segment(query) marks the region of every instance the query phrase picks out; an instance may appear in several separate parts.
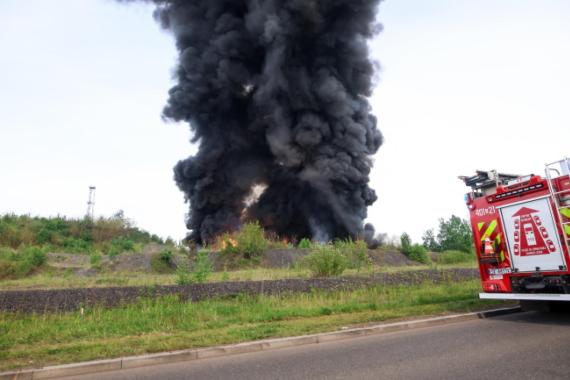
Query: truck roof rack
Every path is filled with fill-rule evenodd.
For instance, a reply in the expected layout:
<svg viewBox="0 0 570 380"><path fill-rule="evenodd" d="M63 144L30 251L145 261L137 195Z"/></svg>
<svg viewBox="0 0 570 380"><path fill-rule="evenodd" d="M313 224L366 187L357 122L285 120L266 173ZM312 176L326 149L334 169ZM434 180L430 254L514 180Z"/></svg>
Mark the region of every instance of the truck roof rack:
<svg viewBox="0 0 570 380"><path fill-rule="evenodd" d="M510 181L522 177L519 175L500 173L496 171L481 171L477 170L475 176L460 176L459 179L463 180L466 185L467 186L471 187L473 191L487 189L492 187L494 188L500 185L506 185Z"/></svg>

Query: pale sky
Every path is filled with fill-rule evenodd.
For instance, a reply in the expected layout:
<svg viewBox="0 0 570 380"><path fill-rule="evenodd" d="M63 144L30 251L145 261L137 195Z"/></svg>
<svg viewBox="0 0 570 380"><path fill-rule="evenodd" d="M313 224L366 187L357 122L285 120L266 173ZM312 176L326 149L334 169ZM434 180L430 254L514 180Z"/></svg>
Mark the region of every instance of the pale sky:
<svg viewBox="0 0 570 380"><path fill-rule="evenodd" d="M373 55L382 64L377 89L371 101L386 141L376 156L371 186L379 193L379 200L369 211L369 219L380 232L397 235L406 230L417 242L425 230L436 226L438 218L453 214L468 217L462 198L467 189L456 177L480 169L526 174L543 172L543 163L570 156L570 1L560 0L386 0L380 7L379 18L385 29L371 44ZM185 236L184 216L188 208L172 179L172 166L193 152L187 125L164 123L159 116L172 83L170 75L177 59L172 37L159 29L152 17L151 4L117 4L110 0L0 0L0 213L8 212L79 217L85 214L89 185L97 186L95 214L109 216L120 209L139 226L159 235L179 239Z"/></svg>

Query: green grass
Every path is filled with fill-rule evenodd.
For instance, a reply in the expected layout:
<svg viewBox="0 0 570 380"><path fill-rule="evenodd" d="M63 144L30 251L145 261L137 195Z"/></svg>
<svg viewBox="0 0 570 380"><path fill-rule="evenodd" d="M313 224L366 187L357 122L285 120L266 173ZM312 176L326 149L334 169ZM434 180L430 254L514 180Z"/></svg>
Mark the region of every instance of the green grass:
<svg viewBox="0 0 570 380"><path fill-rule="evenodd" d="M480 284L477 279L458 283L404 287L373 287L352 291L318 292L277 296L242 296L231 299L216 299L193 303L181 303L174 296L156 300L142 300L137 303L113 309L89 308L81 312L35 315L0 313L0 370L64 363L171 350L212 346L266 338L300 335L335 330L346 326L427 315L474 310L491 305L478 299Z"/></svg>
<svg viewBox="0 0 570 380"><path fill-rule="evenodd" d="M25 277L33 273L45 264L46 259L45 252L41 249L37 247L23 247L17 250L8 248L0 247L0 279L16 279Z"/></svg>
<svg viewBox="0 0 570 380"><path fill-rule="evenodd" d="M45 270L35 275L22 278L0 280L0 290L33 289L80 288L93 287L134 286L177 285L178 276L174 273L170 274L162 274L135 272L99 273L88 277L75 275L69 272L65 272ZM288 269L257 268L232 271L214 272L207 277L207 282L236 281L256 281L275 280L295 278L311 278L313 273L308 269L300 266ZM348 269L344 271L343 276L367 276L377 273L392 273L430 269L476 268L476 262L444 265L437 264L395 267L383 266L367 266L361 269Z"/></svg>
<svg viewBox="0 0 570 380"><path fill-rule="evenodd" d="M460 251L453 250L449 251L445 251L436 255L438 264L451 264L472 263L476 263L476 257L474 253L468 253Z"/></svg>

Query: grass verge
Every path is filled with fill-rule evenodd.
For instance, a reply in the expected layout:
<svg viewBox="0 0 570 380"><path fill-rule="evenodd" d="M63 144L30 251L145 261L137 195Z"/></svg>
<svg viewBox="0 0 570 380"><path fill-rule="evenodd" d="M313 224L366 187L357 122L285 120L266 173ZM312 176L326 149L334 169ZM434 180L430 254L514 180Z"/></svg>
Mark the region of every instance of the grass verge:
<svg viewBox="0 0 570 380"><path fill-rule="evenodd" d="M80 276L69 273L62 273L45 271L25 278L9 280L0 280L0 290L52 289L71 288L141 286L166 285L176 285L178 278L176 274L161 274L138 272L104 272L89 276ZM207 277L207 282L237 281L256 281L275 280L295 278L312 278L311 270L300 267L287 269L257 268L212 273ZM458 268L476 268L475 264L453 264L449 265L424 265L393 267L372 265L359 269L348 269L344 271L343 276L367 276L377 273L392 273L430 269L440 270Z"/></svg>
<svg viewBox="0 0 570 380"><path fill-rule="evenodd" d="M345 326L419 316L476 310L496 303L485 302L478 299L480 284L477 279L461 282L435 285L427 283L420 286L372 287L352 291L318 292L277 296L242 296L230 299L216 299L193 303L182 303L175 297L168 297L157 300L142 300L137 303L113 309L91 308L79 312L33 315L14 313L0 313L0 370L41 366L172 350L203 347L275 337L293 336L335 330Z"/></svg>

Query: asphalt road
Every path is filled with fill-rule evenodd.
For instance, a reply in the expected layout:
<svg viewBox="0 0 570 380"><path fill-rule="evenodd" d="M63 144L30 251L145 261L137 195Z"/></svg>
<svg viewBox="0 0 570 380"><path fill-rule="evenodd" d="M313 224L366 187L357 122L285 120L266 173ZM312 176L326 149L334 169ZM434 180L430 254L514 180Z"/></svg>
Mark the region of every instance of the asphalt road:
<svg viewBox="0 0 570 380"><path fill-rule="evenodd" d="M570 379L570 314L555 314L528 312L482 320L465 322L395 333L357 338L341 341L285 349L134 369L96 374L73 378L82 380L137 379L297 379L498 379Z"/></svg>

